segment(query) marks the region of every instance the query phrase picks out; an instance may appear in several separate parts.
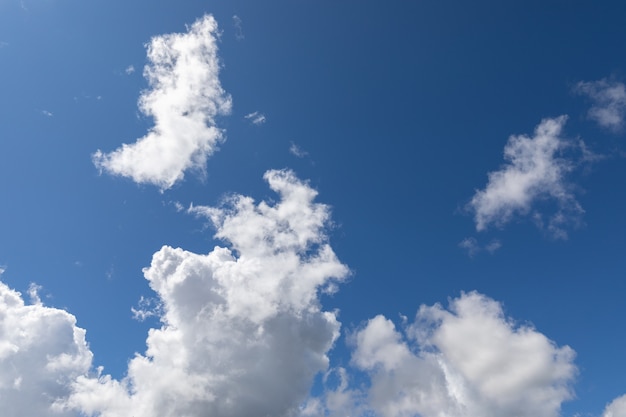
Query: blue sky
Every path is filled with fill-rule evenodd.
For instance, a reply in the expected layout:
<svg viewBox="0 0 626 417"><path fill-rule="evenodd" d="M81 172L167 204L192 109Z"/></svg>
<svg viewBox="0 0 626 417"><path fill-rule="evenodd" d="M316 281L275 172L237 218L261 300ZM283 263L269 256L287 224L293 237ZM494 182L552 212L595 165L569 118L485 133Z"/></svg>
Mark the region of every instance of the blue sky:
<svg viewBox="0 0 626 417"><path fill-rule="evenodd" d="M623 329L626 258L626 86L626 5L617 1L438 2L318 1L151 1L0 0L0 194L0 405L9 415L113 416L243 416L254 415L293 416L626 416L625 337Z"/></svg>

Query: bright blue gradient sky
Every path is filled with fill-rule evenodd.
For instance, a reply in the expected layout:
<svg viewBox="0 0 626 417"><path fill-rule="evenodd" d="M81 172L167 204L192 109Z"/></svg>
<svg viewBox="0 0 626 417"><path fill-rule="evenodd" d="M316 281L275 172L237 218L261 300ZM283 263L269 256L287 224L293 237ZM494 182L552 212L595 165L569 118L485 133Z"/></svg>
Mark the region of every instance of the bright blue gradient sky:
<svg viewBox="0 0 626 417"><path fill-rule="evenodd" d="M626 79L626 4L620 1L472 1L157 1L0 0L0 253L1 281L27 298L29 285L36 282L43 305L65 310L75 316L94 355L93 364L116 379L123 378L134 352L145 353L147 330L161 325L155 316L139 322L132 315L141 297L156 298L141 272L164 244L203 254L224 243L213 238L214 228L180 206L215 206L232 192L275 203L279 199L262 179L266 170L288 168L320 193L315 201L332 206L331 246L351 272L334 295L319 295L324 311L338 310L343 332L329 352L330 366L355 367L353 334L379 313L401 326L405 315L411 322L420 305L443 304L474 290L502 304L506 316L536 329L559 346L570 346L576 353L577 376L570 382L576 397L563 403L562 416L601 416L606 405L626 392L626 334L622 320L626 315L626 132L619 122L605 126L589 109L608 105L593 97L605 86L620 87ZM207 13L213 15L219 26L220 86L232 97L232 112L214 117L225 139L208 159L204 173L187 171L183 180L164 190L99 170L91 160L95 151L110 152L145 135L154 121L139 111L136 101L150 87L142 74L151 37L180 32ZM536 194L506 220L497 214L485 230L477 230L471 199L488 185L488 174L508 167L502 153L511 135L532 137L541 120L565 115L558 156L567 199L555 198L550 185L537 184ZM562 208L566 222L556 235L545 224ZM613 102L618 119L624 117L626 98ZM266 119L253 124L254 113ZM319 375L313 391L322 390ZM354 379L367 378L356 369Z"/></svg>

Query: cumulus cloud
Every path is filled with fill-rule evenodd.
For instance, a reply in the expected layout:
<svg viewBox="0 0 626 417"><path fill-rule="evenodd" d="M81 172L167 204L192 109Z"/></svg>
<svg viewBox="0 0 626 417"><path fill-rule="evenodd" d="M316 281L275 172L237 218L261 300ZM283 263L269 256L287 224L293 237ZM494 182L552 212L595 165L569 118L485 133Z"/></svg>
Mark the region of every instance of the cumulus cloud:
<svg viewBox="0 0 626 417"><path fill-rule="evenodd" d="M191 211L210 220L216 228L216 237L229 243L229 247L216 247L207 254L198 254L166 246L154 254L150 267L144 270L145 277L160 299L162 327L149 331L146 354L138 355L129 362L127 377L120 381L101 374L96 377L80 376L74 386L74 392L62 405L61 409L108 417L226 416L231 417L257 415L294 416L306 398L315 375L328 369L327 353L338 336L340 326L334 312L322 311L318 294L332 282L343 279L348 273L347 267L339 262L328 242L326 231L330 218L329 207L314 202L317 192L289 171L269 171L264 175L271 188L279 194L281 200L273 205L265 202L255 203L250 197L234 196L221 207L196 206Z"/></svg>
<svg viewBox="0 0 626 417"><path fill-rule="evenodd" d="M610 403L606 408L603 414L603 417L626 417L626 395L623 395Z"/></svg>
<svg viewBox="0 0 626 417"><path fill-rule="evenodd" d="M570 386L577 371L573 363L574 353L568 346L560 347L533 328L526 326L517 326L505 316L499 303L483 295L473 292L452 300L448 310L439 305L420 307L415 322L407 327L405 338L391 321L380 315L372 319L354 337L355 348L352 359L353 363L371 378L367 401L373 412L383 417L419 416L424 417L465 417L482 416L557 417L562 403L574 396Z"/></svg>
<svg viewBox="0 0 626 417"><path fill-rule="evenodd" d="M68 396L71 391L70 387L73 380L88 371L91 365L92 355L85 341L85 331L77 326L75 317L65 311L44 306L36 293L40 287L33 285L29 288L29 294L33 304L26 304L20 294L0 281L0 409L3 417L39 416L44 417L58 416L67 417L76 415L68 412L56 412L51 408L55 402Z"/></svg>
<svg viewBox="0 0 626 417"><path fill-rule="evenodd" d="M204 170L207 159L216 149L223 137L223 131L216 126L216 117L230 113L231 107L231 98L221 87L219 79L219 62L217 54L217 24L212 16L206 15L189 27L187 32L156 36L150 42L147 48L148 64L143 71L151 87L142 93L139 100L139 107L144 114L153 118L155 124L146 135L130 145L125 144L113 152L105 153L99 150L93 154L93 163L100 169L112 174L128 177L138 183L148 183L156 185L163 190L169 188L184 177L184 173L189 169Z"/></svg>
<svg viewBox="0 0 626 417"><path fill-rule="evenodd" d="M589 82L580 82L575 86L575 91L581 94L588 96L592 102L592 106L588 112L588 116L602 127L615 131L619 131L623 128L626 115L626 87L623 83L612 80L602 79L601 80Z"/></svg>
<svg viewBox="0 0 626 417"><path fill-rule="evenodd" d="M469 210L473 211L477 230L482 231L492 224L502 226L517 214L523 215L529 213L533 204L540 200L552 200L558 204L558 210L550 219L546 228L556 237L566 238L565 226L576 219L583 211L571 192L565 176L572 168L572 162L559 156L560 152L571 146L560 137L562 129L566 121L566 115L555 118L545 119L537 126L533 137L522 135L510 137L504 149L504 157L507 162L500 170L488 173L488 183L485 189L476 192L468 205Z"/></svg>
<svg viewBox="0 0 626 417"><path fill-rule="evenodd" d="M265 115L257 111L255 111L244 116L244 118L248 120L252 123L256 125L260 125L265 123L266 119Z"/></svg>

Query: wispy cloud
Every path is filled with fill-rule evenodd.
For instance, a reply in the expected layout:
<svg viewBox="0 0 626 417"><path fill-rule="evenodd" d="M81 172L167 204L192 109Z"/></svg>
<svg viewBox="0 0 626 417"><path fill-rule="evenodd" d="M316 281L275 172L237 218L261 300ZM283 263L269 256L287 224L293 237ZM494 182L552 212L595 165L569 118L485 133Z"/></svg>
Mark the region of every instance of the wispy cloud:
<svg viewBox="0 0 626 417"><path fill-rule="evenodd" d="M252 123L256 125L261 125L265 123L266 119L265 115L257 111L255 111L244 116L244 118L248 120Z"/></svg>
<svg viewBox="0 0 626 417"><path fill-rule="evenodd" d="M48 117L52 117L53 115L53 113L47 110L42 110L41 113L46 116Z"/></svg>
<svg viewBox="0 0 626 417"><path fill-rule="evenodd" d="M237 15L233 15L232 20L233 20L233 24L235 31L235 36L237 40L243 40L245 37L244 32L243 34L242 19Z"/></svg>
<svg viewBox="0 0 626 417"><path fill-rule="evenodd" d="M589 82L579 82L575 88L575 92L585 95L591 99L592 105L588 112L589 117L603 127L615 131L620 131L624 126L624 122L626 115L626 86L622 83L614 80L602 79L601 80Z"/></svg>
<svg viewBox="0 0 626 417"><path fill-rule="evenodd" d="M143 272L162 304L161 327L149 331L146 355L138 355L130 361L126 378L119 382L106 375L78 377L72 396L56 406L65 411L75 410L89 415L151 417L156 416L190 416L241 417L254 415L296 416L302 401L307 395L315 375L327 369L329 360L327 355L338 335L340 326L335 313L322 310L318 293L331 283L344 278L349 271L336 257L327 240L325 229L331 217L328 206L314 202L317 192L289 171L269 171L264 175L271 188L279 194L280 201L273 205L265 202L255 203L250 197L234 196L222 207L196 206L191 212L209 219L217 229L216 237L228 243L228 247L217 247L208 254L198 254L165 246L153 256L152 265Z"/></svg>
<svg viewBox="0 0 626 417"><path fill-rule="evenodd" d="M182 180L186 171L192 169L203 171L208 157L216 151L218 143L223 140L223 131L216 126L216 117L230 113L232 98L222 90L219 80L219 62L217 54L217 22L208 14L191 25L186 33L155 36L148 45L148 55L149 63L143 71L151 87L140 96L139 107L143 113L154 118L155 125L146 135L130 145L126 144L111 153L105 153L99 150L93 156L93 163L100 169L112 174L131 178L138 183L148 183L156 185L163 190L170 188L178 181Z"/></svg>
<svg viewBox="0 0 626 417"><path fill-rule="evenodd" d="M485 189L476 192L467 207L473 212L477 230L481 231L492 225L501 226L507 223L516 215L525 215L529 213L534 203L540 200L551 200L556 202L558 206L557 212L551 216L546 227L555 237L566 238L565 226L571 222L576 222L583 211L573 195L566 180L566 175L572 168L572 162L558 155L570 145L561 138L561 131L567 119L565 115L557 118L545 119L537 126L533 137L522 135L510 137L504 149L504 157L507 162L500 170L488 173L488 183ZM542 217L540 213L534 213Z"/></svg>
<svg viewBox="0 0 626 417"><path fill-rule="evenodd" d="M303 158L307 156L308 156L308 152L305 151L296 144L292 141L289 150L289 152L293 155L299 158Z"/></svg>
<svg viewBox="0 0 626 417"><path fill-rule="evenodd" d="M125 70L125 73L128 75L133 74L135 71L135 67L133 65L129 65Z"/></svg>
<svg viewBox="0 0 626 417"><path fill-rule="evenodd" d="M480 252L485 251L492 254L502 247L501 241L497 239L493 239L487 244L483 246L479 243L477 239L473 237L467 237L460 242L458 246L463 249L466 250L469 256L473 257Z"/></svg>
<svg viewBox="0 0 626 417"><path fill-rule="evenodd" d="M1 49L8 46L9 44L8 42L0 41L0 49Z"/></svg>

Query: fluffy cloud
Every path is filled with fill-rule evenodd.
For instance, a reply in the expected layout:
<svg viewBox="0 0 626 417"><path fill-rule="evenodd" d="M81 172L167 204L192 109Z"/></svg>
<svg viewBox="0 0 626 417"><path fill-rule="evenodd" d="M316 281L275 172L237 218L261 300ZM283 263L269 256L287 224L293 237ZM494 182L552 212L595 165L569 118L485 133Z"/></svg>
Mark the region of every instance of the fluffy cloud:
<svg viewBox="0 0 626 417"><path fill-rule="evenodd" d="M334 313L322 310L318 298L320 291L331 289L333 283L347 276L348 268L339 262L328 243L325 231L329 221L329 207L313 202L317 193L289 171L268 171L265 176L271 188L280 195L280 202L274 205L263 202L256 204L250 197L234 196L222 208L194 207L192 211L209 219L217 229L216 237L230 243L229 248L217 247L207 254L198 254L165 246L153 256L152 265L144 270L145 276L160 299L163 327L149 331L146 355L138 355L129 362L127 377L120 382L102 374L96 377L80 376L74 386L74 391L61 408L104 417L237 416L263 415L280 417L295 415L309 392L314 376L328 368L327 353L338 336L340 326Z"/></svg>
<svg viewBox="0 0 626 417"><path fill-rule="evenodd" d="M547 228L555 237L566 237L563 226L582 213L582 209L570 191L565 176L573 167L568 160L559 157L559 152L570 146L559 136L566 121L566 115L555 118L545 119L537 126L533 137L522 135L510 137L504 149L504 155L507 162L501 169L488 174L488 183L485 189L476 192L468 205L469 210L473 210L477 231L485 230L490 224L501 226L508 222L515 214L527 214L536 200L549 199L556 201L559 207L557 213L550 218ZM535 215L537 222L542 224L541 216Z"/></svg>
<svg viewBox="0 0 626 417"><path fill-rule="evenodd" d="M91 365L92 355L85 341L85 330L76 327L76 318L65 311L43 306L36 293L37 287L31 286L30 293L33 303L27 305L20 294L0 282L0 408L3 417L40 416L71 416L75 414L64 412L58 413L51 410L54 402L69 395L72 381L78 376L87 372Z"/></svg>
<svg viewBox="0 0 626 417"><path fill-rule="evenodd" d="M368 373L371 379L368 397L369 404L376 414L385 417L418 416L427 417L515 416L522 417L557 417L562 402L573 397L570 385L577 371L573 364L574 352L568 347L558 347L542 334L527 326L518 327L505 317L500 304L478 293L469 293L451 301L449 311L438 305L420 307L414 323L407 328L408 341L396 330L394 324L382 316L377 316L355 335L353 361L358 368Z"/></svg>
<svg viewBox="0 0 626 417"><path fill-rule="evenodd" d="M623 395L610 403L606 408L603 414L603 417L626 417L626 395Z"/></svg>
<svg viewBox="0 0 626 417"><path fill-rule="evenodd" d="M588 116L602 127L617 131L623 128L626 115L626 87L623 83L603 79L598 81L588 82L579 82L576 86L575 91L581 94L588 96L592 101L592 106L588 112Z"/></svg>
<svg viewBox="0 0 626 417"><path fill-rule="evenodd" d="M99 150L93 155L93 162L100 169L113 174L132 178L136 183L149 183L159 186L162 190L169 188L184 177L184 172L190 169L203 170L208 156L212 154L223 137L222 132L216 125L216 117L230 113L231 100L221 87L219 79L219 62L217 54L217 22L208 14L191 25L186 33L157 36L150 41L147 52L149 63L143 70L151 88L143 92L139 100L139 107L144 114L153 117L155 125L146 135L130 145L126 144L111 153L104 153Z"/></svg>

